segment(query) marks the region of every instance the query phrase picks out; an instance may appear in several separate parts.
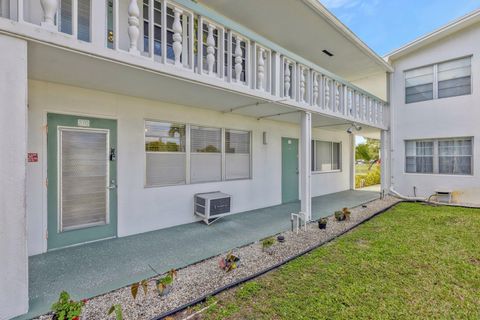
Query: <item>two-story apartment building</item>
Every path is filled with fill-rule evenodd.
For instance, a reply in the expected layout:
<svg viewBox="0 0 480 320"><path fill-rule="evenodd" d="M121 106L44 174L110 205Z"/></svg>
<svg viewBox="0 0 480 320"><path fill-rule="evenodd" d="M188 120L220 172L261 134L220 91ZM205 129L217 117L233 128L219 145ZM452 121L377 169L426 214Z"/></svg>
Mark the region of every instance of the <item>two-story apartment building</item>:
<svg viewBox="0 0 480 320"><path fill-rule="evenodd" d="M300 200L302 210L310 219L312 197L353 188L353 136L347 132L361 128L361 135L385 139L389 124L389 107L386 101L386 77L393 69L333 16L316 0L264 0L260 1L178 0L0 0L0 209L1 286L10 292L0 295L0 318L9 318L28 311L28 256L99 240L127 236L200 220L193 213L193 194L218 190L232 195L232 213L240 212Z"/></svg>
<svg viewBox="0 0 480 320"><path fill-rule="evenodd" d="M391 121L391 137L392 141L390 182L393 190L405 196L426 198L438 192L444 193L451 201L459 203L480 203L480 160L480 146L479 127L480 111L478 107L480 100L480 85L478 77L480 73L480 47L477 40L480 35L480 11L477 10L435 31L420 38L389 54L386 58L394 68L390 83Z"/></svg>

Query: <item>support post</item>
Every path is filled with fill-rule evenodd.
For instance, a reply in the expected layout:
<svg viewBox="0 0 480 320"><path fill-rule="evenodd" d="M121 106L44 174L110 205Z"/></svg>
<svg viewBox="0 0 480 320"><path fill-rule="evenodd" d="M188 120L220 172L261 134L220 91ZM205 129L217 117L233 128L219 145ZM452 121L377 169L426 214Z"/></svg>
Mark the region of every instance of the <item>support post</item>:
<svg viewBox="0 0 480 320"><path fill-rule="evenodd" d="M0 272L0 286L4 291L0 296L0 319L9 319L28 312L28 262L26 224L26 162L27 128L27 41L4 35L0 35L0 48L9 48L3 51L0 63L0 151L0 203L0 251L1 255Z"/></svg>
<svg viewBox="0 0 480 320"><path fill-rule="evenodd" d="M302 112L301 117L301 122L300 157L300 190L301 212L305 213L307 221L310 221L312 218L311 201L311 151L312 129L312 121L310 112Z"/></svg>
<svg viewBox="0 0 480 320"><path fill-rule="evenodd" d="M381 186L382 194L388 195L391 184L390 159L390 142L391 144L390 132L386 130L382 130L381 133L380 151L381 167Z"/></svg>

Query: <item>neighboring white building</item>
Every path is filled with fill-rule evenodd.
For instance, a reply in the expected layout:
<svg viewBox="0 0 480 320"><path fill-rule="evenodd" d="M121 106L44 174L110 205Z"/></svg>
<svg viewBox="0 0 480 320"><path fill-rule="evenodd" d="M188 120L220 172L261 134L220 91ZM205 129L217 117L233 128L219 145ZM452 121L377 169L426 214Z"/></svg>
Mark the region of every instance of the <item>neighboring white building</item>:
<svg viewBox="0 0 480 320"><path fill-rule="evenodd" d="M480 68L480 11L477 10L389 54L386 58L394 68L390 82L391 128L392 149L391 154L391 172L390 177L393 190L406 196L428 197L438 191L452 193L452 201L459 203L479 203L480 197L480 110L480 84L479 80Z"/></svg>
<svg viewBox="0 0 480 320"><path fill-rule="evenodd" d="M0 319L9 318L26 312L28 307L28 256L55 249L113 237L121 237L196 221L193 211L193 197L196 193L220 190L233 196L232 213L275 205L300 199L303 212L311 215L311 197L353 188L353 136L345 132L354 122L362 127L361 135L384 139L389 128L389 108L386 99L386 77L394 69L372 51L315 0L247 0L237 1L143 0L70 0L0 0L0 191L0 210L1 288L13 288L8 295L0 295Z"/></svg>

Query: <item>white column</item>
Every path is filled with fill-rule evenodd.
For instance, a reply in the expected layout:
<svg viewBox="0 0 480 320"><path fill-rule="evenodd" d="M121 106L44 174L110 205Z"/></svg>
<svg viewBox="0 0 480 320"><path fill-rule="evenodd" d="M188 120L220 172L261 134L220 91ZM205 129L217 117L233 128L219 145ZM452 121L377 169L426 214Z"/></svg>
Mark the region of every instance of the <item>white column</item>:
<svg viewBox="0 0 480 320"><path fill-rule="evenodd" d="M174 21L172 27L173 33L174 31L173 38L173 43L172 45L174 53L175 59L175 65L180 66L181 64L181 56L183 47L182 44L182 34L183 30L181 21L180 17L183 12L182 10L178 8L174 8Z"/></svg>
<svg viewBox="0 0 480 320"><path fill-rule="evenodd" d="M21 39L0 35L0 48L9 48L2 51L2 57L0 61L0 131L0 164L0 251L1 255L0 272L0 287L3 291L0 295L0 319L8 319L26 313L28 309L28 262L27 249L25 192L26 188L27 102L27 42Z"/></svg>
<svg viewBox="0 0 480 320"><path fill-rule="evenodd" d="M390 132L386 130L382 130L381 133L380 149L381 169L381 185L382 191L388 194L391 184L391 161L390 157L391 143L391 139Z"/></svg>
<svg viewBox="0 0 480 320"><path fill-rule="evenodd" d="M57 28L55 24L55 16L57 12L58 6L58 0L40 0L41 6L43 10L43 21L41 22L41 26L52 30L57 30Z"/></svg>
<svg viewBox="0 0 480 320"><path fill-rule="evenodd" d="M355 176L356 172L355 167L355 140L355 134L350 134L349 137L349 147L350 145L349 152L349 177L350 189L353 190L355 189Z"/></svg>
<svg viewBox="0 0 480 320"><path fill-rule="evenodd" d="M242 61L243 61L242 57L241 42L242 41L240 37L237 36L236 39L236 46L234 56L235 54L235 77L237 82L240 82L241 78L241 74L243 70Z"/></svg>
<svg viewBox="0 0 480 320"><path fill-rule="evenodd" d="M140 25L140 10L138 5L137 0L131 0L128 9L128 25L129 23L128 32L130 40L130 45L129 52L135 54L140 54L138 47L138 41L140 33L139 27Z"/></svg>
<svg viewBox="0 0 480 320"><path fill-rule="evenodd" d="M216 63L215 58L215 43L214 32L215 26L211 25L213 24L208 24L208 35L206 40L207 48L207 55L206 57L208 72L209 75L213 75L214 65Z"/></svg>
<svg viewBox="0 0 480 320"><path fill-rule="evenodd" d="M300 155L300 190L301 212L305 213L307 217L307 221L312 219L311 196L311 151L312 129L312 116L310 112L302 112L301 117L301 124Z"/></svg>

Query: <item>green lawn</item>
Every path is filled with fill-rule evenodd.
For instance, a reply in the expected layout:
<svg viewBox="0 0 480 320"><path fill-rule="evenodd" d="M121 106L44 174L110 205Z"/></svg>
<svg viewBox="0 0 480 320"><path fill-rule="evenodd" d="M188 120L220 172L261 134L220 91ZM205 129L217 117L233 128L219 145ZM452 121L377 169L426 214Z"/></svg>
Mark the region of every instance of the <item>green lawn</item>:
<svg viewBox="0 0 480 320"><path fill-rule="evenodd" d="M217 302L203 314L202 319L480 319L480 210L459 208L426 206L421 204L403 203L366 223L335 241L291 262L277 270L216 297L196 309Z"/></svg>

